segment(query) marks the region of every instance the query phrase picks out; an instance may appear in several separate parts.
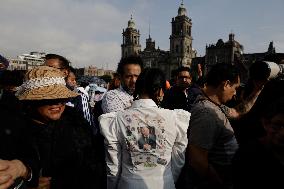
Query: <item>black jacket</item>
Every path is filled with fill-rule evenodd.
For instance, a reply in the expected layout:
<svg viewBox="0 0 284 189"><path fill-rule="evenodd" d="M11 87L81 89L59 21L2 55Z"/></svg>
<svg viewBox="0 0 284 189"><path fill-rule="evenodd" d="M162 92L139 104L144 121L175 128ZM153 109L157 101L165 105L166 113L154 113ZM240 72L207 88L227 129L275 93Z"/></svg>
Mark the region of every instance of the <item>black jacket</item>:
<svg viewBox="0 0 284 189"><path fill-rule="evenodd" d="M80 188L80 189L89 188L104 188L100 185L104 179L102 173L103 168L101 163L100 156L97 152L97 148L96 139L89 125L83 117L77 115L75 110L67 106L64 112L59 120L52 122L47 125L40 124L33 121L30 122L33 132L34 144L39 153L41 170L42 176L52 177L51 182L51 189Z"/></svg>
<svg viewBox="0 0 284 189"><path fill-rule="evenodd" d="M26 120L22 114L19 108L19 103L15 96L11 95L4 98L0 99L0 159L8 160L12 160L17 159L22 161L25 165L31 169L33 176L31 181L25 183L30 187L34 187L37 185L38 179L35 175L38 171L38 158L36 150L33 147L31 139L31 133L26 124Z"/></svg>

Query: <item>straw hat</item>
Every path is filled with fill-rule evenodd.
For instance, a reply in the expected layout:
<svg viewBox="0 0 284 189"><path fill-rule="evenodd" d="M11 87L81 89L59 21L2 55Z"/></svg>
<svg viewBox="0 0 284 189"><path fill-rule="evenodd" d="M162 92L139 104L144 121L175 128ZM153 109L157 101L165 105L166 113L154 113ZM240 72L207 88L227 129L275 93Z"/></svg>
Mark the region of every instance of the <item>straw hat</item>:
<svg viewBox="0 0 284 189"><path fill-rule="evenodd" d="M19 100L38 100L57 99L68 98L78 96L78 94L70 90L66 87L66 85L62 72L58 69L46 66L39 66L39 67L32 68L34 69L28 71L25 76L25 82L19 87L17 93L16 91L16 96L17 96Z"/></svg>

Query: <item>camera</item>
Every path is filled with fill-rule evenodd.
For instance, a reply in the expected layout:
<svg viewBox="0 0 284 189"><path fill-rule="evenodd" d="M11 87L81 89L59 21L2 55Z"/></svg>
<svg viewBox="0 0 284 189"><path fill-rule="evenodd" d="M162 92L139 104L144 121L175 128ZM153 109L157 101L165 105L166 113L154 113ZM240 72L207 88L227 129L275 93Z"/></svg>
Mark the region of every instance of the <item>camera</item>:
<svg viewBox="0 0 284 189"><path fill-rule="evenodd" d="M274 62L266 61L256 61L256 62L252 64L249 70L250 76L250 78L258 80L274 79L275 78L280 79L284 79L284 64L278 64Z"/></svg>

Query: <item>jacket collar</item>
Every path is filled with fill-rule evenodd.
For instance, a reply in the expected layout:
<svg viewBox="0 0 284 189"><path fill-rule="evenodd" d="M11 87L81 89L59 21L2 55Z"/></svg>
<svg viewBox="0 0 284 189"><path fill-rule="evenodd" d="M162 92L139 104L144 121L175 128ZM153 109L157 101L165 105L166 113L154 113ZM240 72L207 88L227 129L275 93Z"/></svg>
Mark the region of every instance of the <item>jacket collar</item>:
<svg viewBox="0 0 284 189"><path fill-rule="evenodd" d="M158 107L155 102L151 99L138 99L140 100L135 100L132 105L133 108L144 107Z"/></svg>

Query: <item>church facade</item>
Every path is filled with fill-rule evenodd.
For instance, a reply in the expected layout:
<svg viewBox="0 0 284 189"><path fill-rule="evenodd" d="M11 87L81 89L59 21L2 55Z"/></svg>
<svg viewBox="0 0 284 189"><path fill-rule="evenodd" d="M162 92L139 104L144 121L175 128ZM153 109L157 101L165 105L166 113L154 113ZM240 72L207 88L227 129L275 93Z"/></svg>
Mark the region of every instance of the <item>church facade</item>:
<svg viewBox="0 0 284 189"><path fill-rule="evenodd" d="M121 56L122 58L130 56L139 56L143 59L144 67L152 67L159 68L164 71L168 79L172 77L174 70L181 66L191 67L192 59L196 57L197 52L192 48L192 41L193 39L191 35L192 22L190 18L188 17L186 8L182 2L178 10L178 15L172 19L171 24L172 26L170 38L170 50L168 51L162 50L156 47L155 41L151 38L150 34L146 41L146 46L144 50L141 50L140 39L140 34L139 30L135 28L135 23L132 17L128 22L128 27L122 31L123 40L121 47Z"/></svg>

